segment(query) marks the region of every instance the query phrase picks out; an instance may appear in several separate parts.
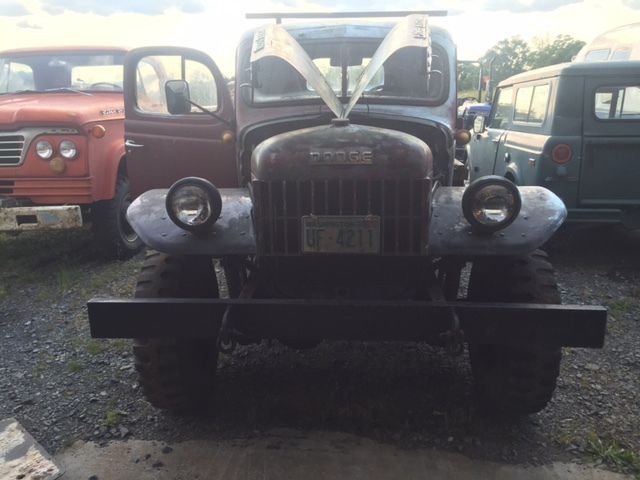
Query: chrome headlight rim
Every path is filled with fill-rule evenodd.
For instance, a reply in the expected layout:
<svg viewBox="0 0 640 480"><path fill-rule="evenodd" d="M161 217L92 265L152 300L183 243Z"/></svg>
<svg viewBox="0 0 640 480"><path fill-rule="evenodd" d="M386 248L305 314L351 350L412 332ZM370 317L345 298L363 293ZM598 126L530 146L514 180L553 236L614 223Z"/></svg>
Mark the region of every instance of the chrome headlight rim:
<svg viewBox="0 0 640 480"><path fill-rule="evenodd" d="M466 219L470 224L473 230L479 233L488 234L501 230L505 228L515 221L521 209L522 203L520 193L517 186L507 178L495 175L491 175L481 177L471 182L464 192L462 199L462 207L463 213ZM505 188L512 198L513 202L510 209L509 214L504 220L498 222L484 223L479 220L474 213L476 200L478 199L478 195L485 189L494 186Z"/></svg>
<svg viewBox="0 0 640 480"><path fill-rule="evenodd" d="M59 149L60 155L64 158L68 160L72 160L77 158L78 152L76 143L71 140L62 140L59 145Z"/></svg>
<svg viewBox="0 0 640 480"><path fill-rule="evenodd" d="M175 182L168 190L165 201L166 210L173 223L184 230L197 233L211 230L220 215L222 207L222 200L219 190L210 182L204 178L196 177L186 177ZM186 223L179 218L174 207L176 198L184 189L191 187L195 187L201 190L206 197L208 204L209 213L207 217L203 222L196 224L192 224Z"/></svg>
<svg viewBox="0 0 640 480"><path fill-rule="evenodd" d="M36 154L40 159L44 160L48 160L52 158L54 154L53 146L50 141L46 140L40 140L36 142L35 148Z"/></svg>

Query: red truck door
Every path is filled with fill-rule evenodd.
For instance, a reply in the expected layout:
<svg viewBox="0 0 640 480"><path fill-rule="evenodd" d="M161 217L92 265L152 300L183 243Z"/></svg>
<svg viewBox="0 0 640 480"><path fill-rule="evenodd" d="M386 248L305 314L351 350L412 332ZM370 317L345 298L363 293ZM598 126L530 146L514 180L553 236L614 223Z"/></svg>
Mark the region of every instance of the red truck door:
<svg viewBox="0 0 640 480"><path fill-rule="evenodd" d="M239 185L235 159L235 118L232 101L224 78L214 62L206 54L192 49L176 47L145 47L130 51L125 59L124 74L125 120L125 143L127 154L127 167L133 196L154 188L167 188L178 179L188 176L196 176L206 178L222 189ZM189 84L191 100L215 115L208 114L195 107L189 113L176 115L168 113L164 84L169 80L186 80Z"/></svg>

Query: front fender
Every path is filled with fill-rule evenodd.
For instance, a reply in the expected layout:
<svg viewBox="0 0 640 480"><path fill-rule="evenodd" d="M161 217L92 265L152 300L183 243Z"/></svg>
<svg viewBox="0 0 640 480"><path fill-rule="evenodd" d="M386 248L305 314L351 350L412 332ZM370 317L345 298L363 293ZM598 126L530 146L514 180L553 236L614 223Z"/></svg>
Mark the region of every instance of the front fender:
<svg viewBox="0 0 640 480"><path fill-rule="evenodd" d="M535 186L518 187L522 201L522 206L519 214L515 221L505 228L491 234L476 233L462 214L462 197L465 187L441 187L436 190L433 199L433 210L429 238L428 254L442 256L469 256L522 255L532 252L547 241L566 219L567 211L562 200L546 188Z"/></svg>
<svg viewBox="0 0 640 480"><path fill-rule="evenodd" d="M127 211L127 219L144 244L153 249L165 253L176 255L205 255L209 256L248 255L256 253L255 237L251 215L252 202L247 188L231 188L229 189L219 189L222 199L222 209L220 217L214 225L211 231L196 233L185 231L173 223L168 216L165 205L167 189L157 189L148 191L136 198Z"/></svg>

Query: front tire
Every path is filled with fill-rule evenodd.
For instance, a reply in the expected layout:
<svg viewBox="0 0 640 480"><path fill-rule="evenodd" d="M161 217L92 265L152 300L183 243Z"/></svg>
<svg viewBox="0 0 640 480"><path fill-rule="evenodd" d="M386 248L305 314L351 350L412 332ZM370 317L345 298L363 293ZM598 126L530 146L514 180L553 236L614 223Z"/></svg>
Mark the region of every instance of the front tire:
<svg viewBox="0 0 640 480"><path fill-rule="evenodd" d="M561 348L532 345L509 346L501 345L469 345L470 360L479 402L484 408L498 413L520 415L538 412L545 408L554 393L561 363ZM469 300L483 302L513 302L559 304L561 300L553 270L544 252L539 250L523 257L498 257L479 259L473 264L469 286Z"/></svg>
<svg viewBox="0 0 640 480"><path fill-rule="evenodd" d="M97 243L106 257L112 259L126 259L132 256L140 250L142 243L138 236L129 224L126 218L126 211L132 200L129 187L129 182L126 175L120 174L117 179L114 196L111 200L97 201L92 208L92 225Z"/></svg>
<svg viewBox="0 0 640 480"><path fill-rule="evenodd" d="M135 366L146 398L154 407L179 414L203 409L207 406L213 391L218 355L216 339L153 339L135 339L133 349ZM212 262L209 258L172 256L149 250L139 275L135 294L136 298L157 298L166 297L189 298L218 298L218 286ZM179 319L176 319L176 328L180 328Z"/></svg>

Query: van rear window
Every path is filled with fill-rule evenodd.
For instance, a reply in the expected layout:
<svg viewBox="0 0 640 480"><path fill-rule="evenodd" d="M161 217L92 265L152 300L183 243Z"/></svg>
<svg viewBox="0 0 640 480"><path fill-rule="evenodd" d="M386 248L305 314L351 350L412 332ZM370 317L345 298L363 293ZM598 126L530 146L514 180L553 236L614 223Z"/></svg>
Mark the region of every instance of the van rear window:
<svg viewBox="0 0 640 480"><path fill-rule="evenodd" d="M596 90L595 95L595 115L598 119L605 120L640 120L640 86L613 86L611 87L601 87Z"/></svg>

